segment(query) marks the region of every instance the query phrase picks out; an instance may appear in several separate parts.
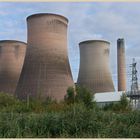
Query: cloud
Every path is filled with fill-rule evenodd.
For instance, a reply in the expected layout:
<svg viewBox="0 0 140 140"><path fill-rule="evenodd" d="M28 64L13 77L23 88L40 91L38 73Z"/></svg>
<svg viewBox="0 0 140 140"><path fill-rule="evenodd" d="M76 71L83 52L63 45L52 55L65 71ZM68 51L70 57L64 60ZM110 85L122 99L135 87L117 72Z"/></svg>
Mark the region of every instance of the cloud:
<svg viewBox="0 0 140 140"><path fill-rule="evenodd" d="M132 57L137 57L138 63L139 61L140 43L139 39L140 33L140 3L132 3L125 2L121 3L115 2L107 2L103 3L93 2L46 2L47 3L40 2L34 3L32 2L28 3L16 2L8 3L0 2L0 14L1 20L0 24L1 28L0 33L0 39L13 39L15 38L19 40L26 41L27 36L26 21L26 17L32 14L45 12L61 14L65 16L69 19L68 33L69 41L68 39L69 51L69 57L73 75L76 82L79 69L79 48L78 46L79 42L89 39L103 39L107 40L111 42L110 51L110 62L111 70L115 86L117 86L117 78L116 73L117 75L116 56L116 42L119 37L124 38L126 43L127 66L127 70L129 70L129 64ZM140 67L138 64L138 68Z"/></svg>

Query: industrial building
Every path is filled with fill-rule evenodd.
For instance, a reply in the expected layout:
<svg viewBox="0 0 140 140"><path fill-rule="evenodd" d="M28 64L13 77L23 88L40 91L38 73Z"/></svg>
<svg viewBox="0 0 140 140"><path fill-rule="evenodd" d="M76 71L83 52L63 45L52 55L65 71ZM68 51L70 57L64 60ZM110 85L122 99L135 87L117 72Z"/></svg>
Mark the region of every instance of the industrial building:
<svg viewBox="0 0 140 140"><path fill-rule="evenodd" d="M94 99L97 103L98 106L102 108L103 107L112 103L116 103L120 102L122 94L123 94L123 91L118 91L120 92L116 91L114 92L109 92L99 93L95 93L94 98Z"/></svg>
<svg viewBox="0 0 140 140"><path fill-rule="evenodd" d="M87 41L86 41L79 43L80 53L80 65L78 79L77 84L81 86L84 86L92 90L93 93L108 92L112 92L114 91L114 87L110 71L109 64L109 51L110 43L106 41L102 40L89 40Z"/></svg>
<svg viewBox="0 0 140 140"><path fill-rule="evenodd" d="M23 63L25 56L26 48L27 44L23 42L14 40L1 40L0 43L0 92L8 93L13 94L14 94L21 71L23 64Z"/></svg>
<svg viewBox="0 0 140 140"><path fill-rule="evenodd" d="M48 97L52 97L50 98L55 99L58 101L63 100L67 90L67 88L74 85L71 72L68 58L67 47L67 35L68 19L60 15L43 13L39 13L41 14L36 14L32 15L27 18L27 25L28 37L27 35L28 42L27 40L28 45L25 60L21 74L16 91L16 93L17 97L21 99L32 98L37 98L44 99Z"/></svg>
<svg viewBox="0 0 140 140"><path fill-rule="evenodd" d="M118 79L118 91L126 91L126 71L125 56L125 44L124 39L118 39L117 42L117 65Z"/></svg>

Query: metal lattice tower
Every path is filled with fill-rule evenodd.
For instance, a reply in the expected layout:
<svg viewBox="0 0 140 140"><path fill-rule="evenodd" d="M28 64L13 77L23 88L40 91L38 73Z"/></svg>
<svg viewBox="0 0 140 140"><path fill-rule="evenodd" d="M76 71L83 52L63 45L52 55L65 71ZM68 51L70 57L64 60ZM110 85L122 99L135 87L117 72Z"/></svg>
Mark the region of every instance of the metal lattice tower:
<svg viewBox="0 0 140 140"><path fill-rule="evenodd" d="M137 63L133 57L133 61L131 65L130 66L132 69L132 79L131 83L132 81L131 87L131 91L129 91L128 90L127 95L130 99L130 102L133 108L136 109L140 109L140 91L138 87L138 81L137 74L138 72L136 67L137 65Z"/></svg>
<svg viewBox="0 0 140 140"><path fill-rule="evenodd" d="M138 63L135 62L135 58L133 58L133 61L131 65L129 66L132 67L132 78L131 91L132 92L134 93L138 91L138 80L137 75L136 64Z"/></svg>

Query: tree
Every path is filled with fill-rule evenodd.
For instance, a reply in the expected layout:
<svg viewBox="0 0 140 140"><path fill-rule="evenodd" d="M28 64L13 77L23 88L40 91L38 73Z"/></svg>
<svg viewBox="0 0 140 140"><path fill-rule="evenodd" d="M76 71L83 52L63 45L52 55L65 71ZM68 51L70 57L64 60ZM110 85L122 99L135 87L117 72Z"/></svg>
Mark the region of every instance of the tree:
<svg viewBox="0 0 140 140"><path fill-rule="evenodd" d="M129 102L127 98L126 94L122 94L120 101L116 103L115 102L105 106L103 109L106 110L118 111L116 112L120 111L118 112L123 111L131 111L131 109L129 105Z"/></svg>
<svg viewBox="0 0 140 140"><path fill-rule="evenodd" d="M75 101L75 92L73 87L69 87L67 90L67 93L64 99L68 104L74 103Z"/></svg>
<svg viewBox="0 0 140 140"><path fill-rule="evenodd" d="M94 97L92 93L91 94L90 90L84 87L76 86L76 97L75 98L77 102L83 102L84 103L86 107L91 107L93 104L93 97Z"/></svg>
<svg viewBox="0 0 140 140"><path fill-rule="evenodd" d="M124 94L122 94L120 102L121 109L127 109L129 105L129 102L126 95Z"/></svg>
<svg viewBox="0 0 140 140"><path fill-rule="evenodd" d="M67 93L66 97L65 95L65 100L68 104L79 103L83 103L85 106L91 108L89 107L94 107L92 106L96 103L93 101L94 97L92 93L93 92L89 92L91 91L87 89L88 88L78 86L76 85L75 89L72 87L68 88Z"/></svg>

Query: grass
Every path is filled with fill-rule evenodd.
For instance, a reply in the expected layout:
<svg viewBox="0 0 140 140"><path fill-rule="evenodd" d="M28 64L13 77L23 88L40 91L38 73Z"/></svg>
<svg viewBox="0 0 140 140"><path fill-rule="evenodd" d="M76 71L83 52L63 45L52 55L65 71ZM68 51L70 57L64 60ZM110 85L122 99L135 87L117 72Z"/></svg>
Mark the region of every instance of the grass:
<svg viewBox="0 0 140 140"><path fill-rule="evenodd" d="M87 106L87 100L82 102L82 100L75 102L69 98L63 102L59 103L51 101L46 101L42 102L38 100L30 100L29 104L25 101L20 101L14 97L8 95L4 93L0 93L0 138L140 138L140 111L136 110L135 112L128 108L127 104L118 103L117 107L112 106L101 109L96 106L95 101L93 106ZM123 110L122 108L123 105Z"/></svg>

